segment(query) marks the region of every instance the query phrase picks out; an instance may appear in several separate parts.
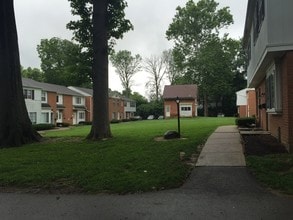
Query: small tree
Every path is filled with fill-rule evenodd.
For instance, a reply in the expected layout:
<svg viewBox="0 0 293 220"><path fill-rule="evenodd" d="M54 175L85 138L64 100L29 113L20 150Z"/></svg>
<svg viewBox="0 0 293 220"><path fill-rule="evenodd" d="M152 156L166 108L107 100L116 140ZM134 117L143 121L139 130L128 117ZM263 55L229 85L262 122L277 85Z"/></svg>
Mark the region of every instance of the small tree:
<svg viewBox="0 0 293 220"><path fill-rule="evenodd" d="M40 135L35 131L33 129L29 118L24 99L22 85L18 43L17 34L14 11L13 2L14 1L0 0L0 79L0 133L0 147L5 147L18 146L35 141L40 140Z"/></svg>
<svg viewBox="0 0 293 220"><path fill-rule="evenodd" d="M113 65L116 69L116 73L118 74L125 92L123 93L126 97L130 97L131 91L132 82L131 80L135 73L139 72L141 69L141 64L140 66L142 59L140 55L138 55L132 56L130 51L124 50L123 50L116 53L115 52L111 55L110 59Z"/></svg>

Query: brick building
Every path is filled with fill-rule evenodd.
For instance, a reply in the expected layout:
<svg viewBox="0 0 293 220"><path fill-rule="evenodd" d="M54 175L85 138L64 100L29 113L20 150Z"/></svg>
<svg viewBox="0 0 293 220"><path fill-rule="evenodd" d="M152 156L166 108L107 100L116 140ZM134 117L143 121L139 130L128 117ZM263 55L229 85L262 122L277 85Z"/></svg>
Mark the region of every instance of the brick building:
<svg viewBox="0 0 293 220"><path fill-rule="evenodd" d="M237 108L238 112L237 113L239 117L255 117L256 115L256 96L255 89L253 88L247 88L236 92L237 100Z"/></svg>
<svg viewBox="0 0 293 220"><path fill-rule="evenodd" d="M165 86L163 94L164 106L164 117L167 118L177 117L178 114L177 109L177 105L176 101L177 97L179 98L180 102L179 106L180 116L183 117L196 117L197 115L197 100L198 90L196 85L167 85L169 86Z"/></svg>
<svg viewBox="0 0 293 220"><path fill-rule="evenodd" d="M293 152L293 28L292 24L293 16L292 10L293 6L293 0L282 0L282 2L274 0L249 0L248 3L246 19L243 42L247 50L249 61L247 73L248 87L255 88L257 108L256 114L258 123L263 129L270 131L272 135L279 139L287 148L291 152Z"/></svg>

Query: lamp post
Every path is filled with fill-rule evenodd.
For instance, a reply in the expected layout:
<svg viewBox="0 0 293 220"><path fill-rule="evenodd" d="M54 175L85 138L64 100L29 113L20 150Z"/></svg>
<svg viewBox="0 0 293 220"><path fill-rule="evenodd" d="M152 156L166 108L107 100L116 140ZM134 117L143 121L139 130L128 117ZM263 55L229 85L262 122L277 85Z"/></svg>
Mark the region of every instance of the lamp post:
<svg viewBox="0 0 293 220"><path fill-rule="evenodd" d="M180 130L180 106L179 106L180 104L180 100L178 96L176 98L177 107L177 111L178 125L178 129L179 139L181 137Z"/></svg>

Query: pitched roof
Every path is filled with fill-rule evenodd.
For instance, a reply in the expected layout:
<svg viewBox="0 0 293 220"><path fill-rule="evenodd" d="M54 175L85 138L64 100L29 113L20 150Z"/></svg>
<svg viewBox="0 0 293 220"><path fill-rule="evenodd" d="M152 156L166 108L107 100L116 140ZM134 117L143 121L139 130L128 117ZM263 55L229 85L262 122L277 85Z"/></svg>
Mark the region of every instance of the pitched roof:
<svg viewBox="0 0 293 220"><path fill-rule="evenodd" d="M178 97L182 99L196 99L197 97L197 91L198 93L197 85L169 85L165 86L163 94L163 99L175 99Z"/></svg>
<svg viewBox="0 0 293 220"><path fill-rule="evenodd" d="M69 89L65 86L52 84L48 83L44 83L33 80L32 79L22 78L22 80L23 86L28 87L35 88L39 88L45 91L50 92L55 92L58 94L76 96L81 96L80 93L78 93Z"/></svg>

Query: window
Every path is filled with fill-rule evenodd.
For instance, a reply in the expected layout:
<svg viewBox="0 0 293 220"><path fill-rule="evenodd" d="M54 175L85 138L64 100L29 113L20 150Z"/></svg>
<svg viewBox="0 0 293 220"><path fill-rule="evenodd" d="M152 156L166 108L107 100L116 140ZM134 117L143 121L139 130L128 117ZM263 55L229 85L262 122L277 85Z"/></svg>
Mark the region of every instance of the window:
<svg viewBox="0 0 293 220"><path fill-rule="evenodd" d="M29 112L29 117L32 123L32 124L36 124L37 122L37 113L35 112Z"/></svg>
<svg viewBox="0 0 293 220"><path fill-rule="evenodd" d="M85 112L79 112L79 114L78 115L80 120L84 120L85 118Z"/></svg>
<svg viewBox="0 0 293 220"><path fill-rule="evenodd" d="M191 107L181 107L181 111L191 111Z"/></svg>
<svg viewBox="0 0 293 220"><path fill-rule="evenodd" d="M59 104L63 104L63 96L61 95L57 95L56 98L56 103Z"/></svg>
<svg viewBox="0 0 293 220"><path fill-rule="evenodd" d="M136 107L136 102L130 102L130 107Z"/></svg>
<svg viewBox="0 0 293 220"><path fill-rule="evenodd" d="M78 104L82 104L81 99L81 97L75 97L75 103Z"/></svg>
<svg viewBox="0 0 293 220"><path fill-rule="evenodd" d="M264 20L265 14L265 5L264 0L257 0L256 3L255 11L254 16L254 42L255 42L257 38L261 28L263 20Z"/></svg>
<svg viewBox="0 0 293 220"><path fill-rule="evenodd" d="M49 123L50 122L49 119L49 112L46 112L41 114L42 119L42 123Z"/></svg>
<svg viewBox="0 0 293 220"><path fill-rule="evenodd" d="M46 103L47 101L47 93L44 91L42 91L41 96L41 101Z"/></svg>
<svg viewBox="0 0 293 220"><path fill-rule="evenodd" d="M28 89L24 89L23 91L24 97L25 99L29 99L34 100L34 90Z"/></svg>
<svg viewBox="0 0 293 220"><path fill-rule="evenodd" d="M266 90L265 94L266 98L266 106L267 112L272 113L278 113L282 111L282 106L281 99L282 101L281 92L281 85L280 74L278 70L278 65L274 64L268 69L266 77Z"/></svg>

